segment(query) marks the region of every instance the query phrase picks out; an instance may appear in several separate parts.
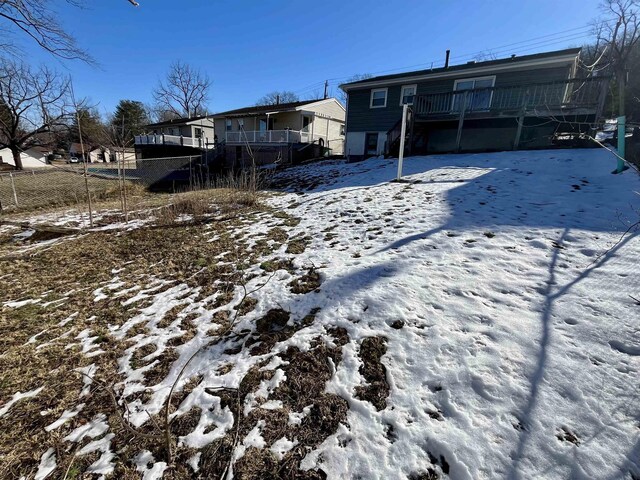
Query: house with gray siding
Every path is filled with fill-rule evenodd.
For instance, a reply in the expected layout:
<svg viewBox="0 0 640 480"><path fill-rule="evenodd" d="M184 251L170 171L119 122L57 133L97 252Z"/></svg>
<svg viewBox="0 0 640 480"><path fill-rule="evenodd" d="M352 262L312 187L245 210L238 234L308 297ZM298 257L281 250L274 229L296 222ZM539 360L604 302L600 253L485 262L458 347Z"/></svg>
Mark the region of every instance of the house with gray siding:
<svg viewBox="0 0 640 480"><path fill-rule="evenodd" d="M607 78L588 77L579 70L579 48L523 56L513 55L509 58L449 66L447 61L444 67L376 77L340 85L347 95L347 113L345 154L354 159L385 154L396 156L399 150L403 105L408 105L407 129L405 147L408 154L445 153L467 151L488 151L550 147L557 132L579 132L599 116L606 93Z"/></svg>

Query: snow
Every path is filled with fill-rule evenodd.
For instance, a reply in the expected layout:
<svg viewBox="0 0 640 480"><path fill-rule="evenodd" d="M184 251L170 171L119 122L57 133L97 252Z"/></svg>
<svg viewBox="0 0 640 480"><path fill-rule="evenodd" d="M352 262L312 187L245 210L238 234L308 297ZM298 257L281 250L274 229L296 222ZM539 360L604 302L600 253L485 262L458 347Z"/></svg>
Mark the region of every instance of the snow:
<svg viewBox="0 0 640 480"><path fill-rule="evenodd" d="M57 420L44 428L45 432L50 432L60 427L76 416L81 412L85 405L83 402L71 410L65 410Z"/></svg>
<svg viewBox="0 0 640 480"><path fill-rule="evenodd" d="M302 412L290 412L288 416L288 421L289 425L299 425L303 422L302 421L309 413L310 412L313 405L309 405L302 410Z"/></svg>
<svg viewBox="0 0 640 480"><path fill-rule="evenodd" d="M113 462L115 455L111 450L111 441L115 435L112 433L106 435L98 440L91 441L78 451L77 455L80 456L86 455L93 452L100 452L103 454L94 463L90 465L86 472L101 475L108 475L113 472L115 466Z"/></svg>
<svg viewBox="0 0 640 480"><path fill-rule="evenodd" d="M23 393L19 392L15 393L11 399L4 406L0 408L0 418L4 416L10 409L13 405L21 400L35 397L37 395L42 391L44 387L42 387Z"/></svg>
<svg viewBox="0 0 640 480"><path fill-rule="evenodd" d="M79 396L81 398L89 395L94 378L98 368L95 363L85 367L78 368L75 370L82 374L83 388Z"/></svg>
<svg viewBox="0 0 640 480"><path fill-rule="evenodd" d="M57 464L56 463L55 448L49 448L42 456L38 469L35 476L35 480L43 480L49 476L55 469Z"/></svg>
<svg viewBox="0 0 640 480"><path fill-rule="evenodd" d="M273 206L299 205L290 213L303 220L288 236L333 228L332 247L317 232L310 247L295 259L296 264L320 266L323 280L319 293L291 297L275 282L256 294L261 303L273 298L297 315L321 306L314 328L321 324L346 327L352 342L343 348L343 358L326 389L349 400L348 429L331 436L304 461L307 468L321 467L331 478L399 478L431 466L430 456L447 460L451 478L609 478L640 469L637 453L639 404L631 400L640 383L638 308L628 296L638 291L640 243L635 232L616 243L627 228L637 220L639 178L634 170L611 176L616 159L599 149L417 157L405 159L405 183L388 183L395 177L396 161L375 159L356 164L329 164L296 168L287 173L290 177L328 179L314 190L273 199ZM387 352L382 359L391 389L387 408L379 413L370 403L354 397L354 388L362 383L357 345L367 336L387 337ZM578 435L579 446L557 438L563 427ZM396 319L406 324L400 331L389 328ZM394 426L394 439L384 434L387 425Z"/></svg>
<svg viewBox="0 0 640 480"><path fill-rule="evenodd" d="M254 310L238 318L234 333L255 330L255 321L274 307L291 312L291 325L320 307L313 323L279 343L266 355L228 354L229 342L214 342L215 313L234 310L243 297L243 288L237 285L232 302L213 309L216 296L197 300L201 290L169 279L147 277L133 286L121 269L112 269L113 278L88 295L97 302L115 298L134 312L124 323L107 327L114 340L129 342L118 363L121 382L117 385L120 398L138 397L126 405L130 423L139 428L162 410L170 389L186 362L193 357L176 385L175 395L193 378L201 378L171 415L171 420L199 408L201 417L192 431L176 440L180 447L201 449L233 431L236 406L222 407L219 397L206 391L217 386L235 389L254 366L270 373L239 407L243 422L254 409L283 409L283 401L268 398L288 380L279 354L294 346L306 352L319 337L333 345L328 329L342 326L350 336L339 363L326 359L333 373L325 391L343 397L350 407L345 422L319 446L305 455L303 469L321 468L329 478L409 478L432 467L454 479L615 478L640 477L637 391L640 386L640 311L629 295L638 296L640 245L638 230L622 235L638 218L640 179L634 170L611 176L616 159L603 150L560 150L406 158L404 182L394 182L397 161L378 158L355 164L320 162L275 173L292 181L291 192L269 197L270 206L301 219L297 226L279 225L270 213L260 212L236 228L231 237L255 245L258 236L278 225L290 236L311 236L311 243L301 255L286 254L286 245L248 268L246 289L257 302ZM366 337L386 337L386 352L382 358L390 390L386 408L380 411L354 393L365 381L359 347ZM64 437L66 442L88 442L78 453L102 452L89 471L106 476L114 471L114 457L106 415L99 414ZM267 424L261 419L237 445L232 457L238 461L250 447L269 450L280 460L301 441L290 435L269 445L261 435ZM179 356L164 379L146 386L144 372L154 367L172 340L185 334L181 322L188 314L194 328L189 340L174 349ZM102 353L91 328L77 327L64 334L89 357ZM293 294L288 283L312 266L322 275L320 289L306 294ZM167 467L144 450L134 460L143 478L161 478ZM285 258L292 260L297 273L279 270L270 278L259 268L259 262ZM298 412L287 412L290 426L300 426L314 407L310 404ZM133 354L150 343L157 348L142 359L146 366L134 368ZM14 396L0 411L1 418L18 400L39 394L40 389ZM78 405L47 428L57 428L80 411ZM42 301L38 299L3 303L8 309ZM93 377L98 369L94 363L77 370ZM90 394L91 380L83 376L82 398ZM187 462L197 473L201 451ZM163 320L176 306L180 310L169 324ZM41 464L56 464L52 452ZM203 226L203 243L213 238ZM60 328L73 320L77 313L60 322Z"/></svg>
<svg viewBox="0 0 640 480"><path fill-rule="evenodd" d="M196 473L200 470L200 466L199 465L202 453L198 452L191 457L189 458L188 462L187 462L194 472L195 473Z"/></svg>
<svg viewBox="0 0 640 480"><path fill-rule="evenodd" d="M283 437L274 442L270 449L270 451L275 455L278 460L282 460L287 452L288 452L292 449L298 444L298 440L291 441L286 438L287 437Z"/></svg>
<svg viewBox="0 0 640 480"><path fill-rule="evenodd" d="M109 430L109 427L106 421L107 418L105 414L99 414L91 422L79 426L63 439L66 441L76 443L82 441L85 437L94 438L101 436Z"/></svg>
<svg viewBox="0 0 640 480"><path fill-rule="evenodd" d="M136 465L136 470L143 474L142 479L145 480L158 480L162 478L164 472L168 466L166 462L155 462L153 455L148 450L144 450L133 460Z"/></svg>

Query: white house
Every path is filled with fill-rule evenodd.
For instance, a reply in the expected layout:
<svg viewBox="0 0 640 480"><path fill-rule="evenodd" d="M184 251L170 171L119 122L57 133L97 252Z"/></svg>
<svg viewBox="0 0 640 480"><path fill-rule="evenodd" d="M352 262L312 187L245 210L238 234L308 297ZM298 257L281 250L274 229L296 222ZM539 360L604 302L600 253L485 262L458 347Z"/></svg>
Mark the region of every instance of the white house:
<svg viewBox="0 0 640 480"><path fill-rule="evenodd" d="M47 156L51 152L47 149L42 147L33 147L26 150L21 153L22 166L26 169L45 168L51 168L51 165L47 163ZM0 167L8 165L15 167L15 164L11 150L7 148L0 149Z"/></svg>

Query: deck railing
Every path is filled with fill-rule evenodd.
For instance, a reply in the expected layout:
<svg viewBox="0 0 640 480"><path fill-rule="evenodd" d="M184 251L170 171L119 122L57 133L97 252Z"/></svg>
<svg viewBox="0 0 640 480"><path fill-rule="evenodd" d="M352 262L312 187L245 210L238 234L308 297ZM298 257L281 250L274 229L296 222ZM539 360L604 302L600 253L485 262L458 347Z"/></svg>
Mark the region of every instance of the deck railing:
<svg viewBox="0 0 640 480"><path fill-rule="evenodd" d="M203 149L211 149L215 148L213 139L210 139L206 137L189 137L160 134L153 134L149 135L143 135L135 136L135 145L172 145L185 146Z"/></svg>
<svg viewBox="0 0 640 480"><path fill-rule="evenodd" d="M546 110L597 109L603 93L603 83L609 78L597 77L595 78L581 79L522 85L480 88L476 89L421 95L415 97L413 108L417 116L459 115L463 113L479 113L484 112L495 113L507 111L518 111Z"/></svg>
<svg viewBox="0 0 640 480"><path fill-rule="evenodd" d="M225 132L225 139L227 144L240 144L247 143L251 144L264 143L284 144L299 143L312 143L321 139L326 140L324 136L310 133L310 132L290 130L249 131L229 131Z"/></svg>

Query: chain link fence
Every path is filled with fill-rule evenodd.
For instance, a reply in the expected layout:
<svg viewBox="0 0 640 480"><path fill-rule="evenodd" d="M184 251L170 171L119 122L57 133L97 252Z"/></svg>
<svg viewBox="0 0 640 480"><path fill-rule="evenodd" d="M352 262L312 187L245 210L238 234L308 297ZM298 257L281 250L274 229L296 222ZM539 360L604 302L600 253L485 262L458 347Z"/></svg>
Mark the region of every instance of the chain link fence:
<svg viewBox="0 0 640 480"><path fill-rule="evenodd" d="M113 210L122 210L134 208L155 192L168 192L172 193L214 187L216 174L205 157L200 156L162 158L129 160L111 163L90 163L86 165L81 164L60 166L54 165L27 171L13 171L0 173L0 215L41 210L55 213L56 209L65 215L72 209L85 213L97 208L109 208Z"/></svg>

